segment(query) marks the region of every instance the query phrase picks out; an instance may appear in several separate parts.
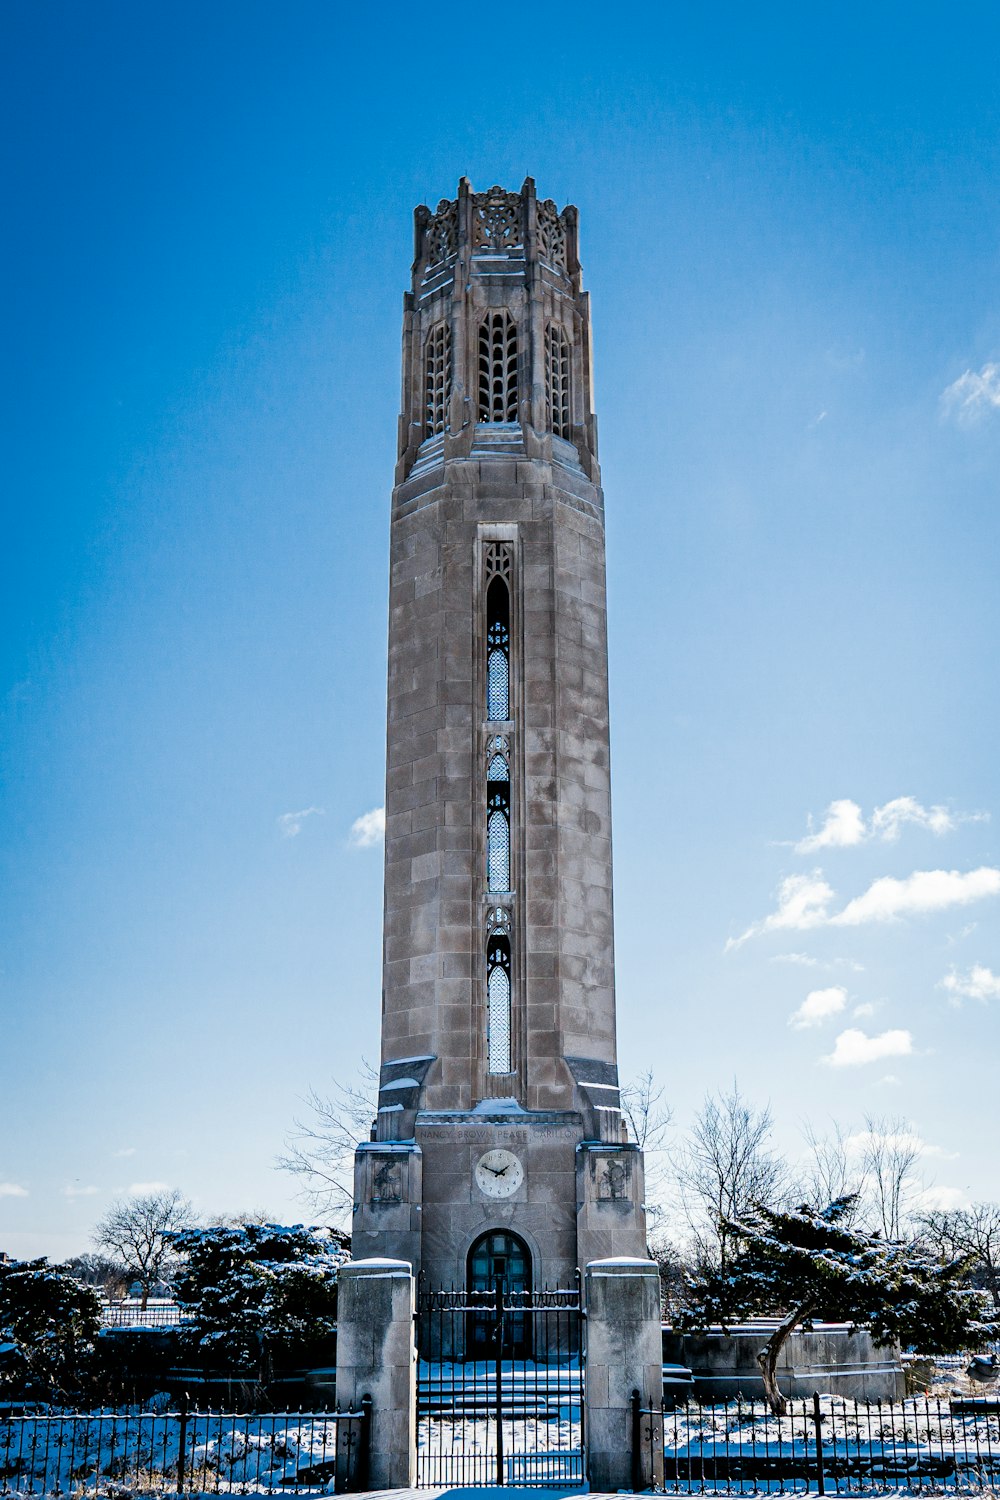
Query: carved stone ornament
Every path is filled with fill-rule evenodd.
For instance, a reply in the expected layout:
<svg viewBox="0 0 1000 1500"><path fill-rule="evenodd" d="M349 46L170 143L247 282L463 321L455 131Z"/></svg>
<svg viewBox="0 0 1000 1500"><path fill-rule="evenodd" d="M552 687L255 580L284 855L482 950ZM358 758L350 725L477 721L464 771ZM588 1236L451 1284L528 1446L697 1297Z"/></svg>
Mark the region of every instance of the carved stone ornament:
<svg viewBox="0 0 1000 1500"><path fill-rule="evenodd" d="M520 194L505 191L495 184L487 193L473 195L473 248L499 253L519 246L523 243Z"/></svg>
<svg viewBox="0 0 1000 1500"><path fill-rule="evenodd" d="M512 548L510 543L491 541L485 544L483 557L484 565L484 579L487 584L493 577L498 576L510 585L512 570Z"/></svg>
<svg viewBox="0 0 1000 1500"><path fill-rule="evenodd" d="M427 266L434 266L446 260L457 252L457 224L458 206L457 201L442 199L426 227L424 241Z"/></svg>
<svg viewBox="0 0 1000 1500"><path fill-rule="evenodd" d="M552 199L537 202L536 221L539 250L541 257L551 265L564 271L567 267L565 226Z"/></svg>
<svg viewBox="0 0 1000 1500"><path fill-rule="evenodd" d="M616 1157L606 1159L598 1177L598 1194L600 1199L606 1201L621 1201L629 1198L629 1174L625 1165Z"/></svg>
<svg viewBox="0 0 1000 1500"><path fill-rule="evenodd" d="M401 1171L399 1162L391 1157L377 1158L373 1163L371 1202L376 1203L400 1203L402 1198L401 1179Z"/></svg>

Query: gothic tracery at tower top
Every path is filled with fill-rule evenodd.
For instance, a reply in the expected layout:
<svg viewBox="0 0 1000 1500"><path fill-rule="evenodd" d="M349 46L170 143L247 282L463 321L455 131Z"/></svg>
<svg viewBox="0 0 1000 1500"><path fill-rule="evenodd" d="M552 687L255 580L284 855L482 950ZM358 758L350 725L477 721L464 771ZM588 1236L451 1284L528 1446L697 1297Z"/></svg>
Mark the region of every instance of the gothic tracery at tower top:
<svg viewBox="0 0 1000 1500"><path fill-rule="evenodd" d="M457 197L416 211L413 289L406 299L404 330L404 376L397 481L447 459L474 458L500 445L507 455L550 459L599 482L595 420L591 407L589 302L581 282L576 211L571 205L560 210L553 199L538 199L530 177L516 193L496 185L478 193L462 178Z"/></svg>

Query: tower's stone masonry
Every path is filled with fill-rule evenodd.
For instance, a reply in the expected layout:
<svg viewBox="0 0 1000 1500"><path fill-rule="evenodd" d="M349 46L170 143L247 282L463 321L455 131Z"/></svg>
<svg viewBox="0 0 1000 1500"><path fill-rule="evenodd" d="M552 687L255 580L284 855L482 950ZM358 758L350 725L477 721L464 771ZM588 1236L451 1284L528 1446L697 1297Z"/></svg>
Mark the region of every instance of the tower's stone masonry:
<svg viewBox="0 0 1000 1500"><path fill-rule="evenodd" d="M354 1255L403 1257L432 1284L465 1284L476 1247L489 1230L513 1236L527 1248L533 1284L565 1284L577 1266L606 1255L645 1255L642 1158L622 1129L616 1062L604 530L591 393L589 304L580 282L575 210L537 201L530 178L519 193L474 193L463 178L457 200L417 211L413 286L405 301L399 459L392 504L387 753L382 1061L377 1129L357 1155Z"/></svg>

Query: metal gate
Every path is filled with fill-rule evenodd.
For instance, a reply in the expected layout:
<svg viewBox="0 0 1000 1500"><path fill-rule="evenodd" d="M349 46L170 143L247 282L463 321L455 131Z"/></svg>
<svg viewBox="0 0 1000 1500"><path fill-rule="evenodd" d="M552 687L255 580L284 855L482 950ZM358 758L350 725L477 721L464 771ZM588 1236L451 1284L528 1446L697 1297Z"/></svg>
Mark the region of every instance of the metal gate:
<svg viewBox="0 0 1000 1500"><path fill-rule="evenodd" d="M544 1486L584 1483L583 1323L580 1288L513 1292L500 1283L487 1291L425 1291L419 1296L417 1319L418 1486Z"/></svg>

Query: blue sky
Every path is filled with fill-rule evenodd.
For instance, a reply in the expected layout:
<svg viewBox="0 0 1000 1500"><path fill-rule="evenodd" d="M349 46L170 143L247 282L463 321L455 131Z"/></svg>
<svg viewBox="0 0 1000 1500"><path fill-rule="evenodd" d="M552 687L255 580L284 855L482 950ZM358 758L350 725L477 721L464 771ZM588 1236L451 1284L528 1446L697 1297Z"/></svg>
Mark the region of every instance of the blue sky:
<svg viewBox="0 0 1000 1500"><path fill-rule="evenodd" d="M299 1218L291 1182L272 1167L301 1096L378 1053L381 849L352 847L351 824L382 802L388 509L395 449L401 304L412 252L412 207L452 195L463 172L480 188L535 176L541 194L577 204L595 327L596 396L607 497L620 1047L625 1074L654 1059L682 1130L704 1094L732 1080L774 1109L780 1141L794 1154L804 1119L858 1126L865 1111L899 1114L919 1134L940 1202L997 1195L995 1063L1000 1039L1000 799L997 784L1000 132L995 7L538 6L525 18L314 4L79 5L9 4L2 53L7 198L4 539L0 596L0 1005L3 1015L0 1246L16 1253L73 1253L111 1196L143 1182L179 1185L206 1214L255 1208Z"/></svg>

